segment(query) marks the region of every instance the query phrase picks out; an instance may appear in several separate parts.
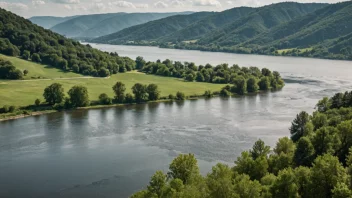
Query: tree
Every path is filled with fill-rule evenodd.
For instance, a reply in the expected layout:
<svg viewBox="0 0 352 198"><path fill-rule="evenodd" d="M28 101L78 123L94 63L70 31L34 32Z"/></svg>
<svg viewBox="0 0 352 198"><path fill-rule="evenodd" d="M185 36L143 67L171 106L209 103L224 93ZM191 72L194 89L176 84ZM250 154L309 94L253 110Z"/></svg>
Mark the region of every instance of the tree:
<svg viewBox="0 0 352 198"><path fill-rule="evenodd" d="M179 90L176 94L176 100L185 100L186 98L185 94L183 92L179 92Z"/></svg>
<svg viewBox="0 0 352 198"><path fill-rule="evenodd" d="M117 102L121 103L124 102L125 97L125 93L124 95L126 89L125 86L126 85L121 82L116 82L116 83L112 88L115 94L115 98Z"/></svg>
<svg viewBox="0 0 352 198"><path fill-rule="evenodd" d="M49 86L45 88L43 95L47 103L50 103L48 104L53 105L57 103L61 103L63 101L64 97L64 89L61 84L57 83L54 83Z"/></svg>
<svg viewBox="0 0 352 198"><path fill-rule="evenodd" d="M277 178L274 183L271 189L271 192L273 197L282 198L294 198L299 197L298 190L297 181L294 173L292 169L290 168L282 170L281 170L278 174Z"/></svg>
<svg viewBox="0 0 352 198"><path fill-rule="evenodd" d="M35 101L35 105L38 106L39 106L41 102L40 99L36 99Z"/></svg>
<svg viewBox="0 0 352 198"><path fill-rule="evenodd" d="M259 88L257 78L253 77L250 77L247 81L247 91L250 92L257 92Z"/></svg>
<svg viewBox="0 0 352 198"><path fill-rule="evenodd" d="M146 89L146 90L148 94L148 99L151 101L158 100L160 96L160 91L158 90L158 86L155 84L149 84Z"/></svg>
<svg viewBox="0 0 352 198"><path fill-rule="evenodd" d="M240 174L245 174L249 175L251 179L254 179L259 180L265 175L268 173L268 162L266 158L267 157L261 156L255 159L253 159L250 152L246 151L245 151L243 152L242 152L240 158L239 156L235 162L236 165L233 170Z"/></svg>
<svg viewBox="0 0 352 198"><path fill-rule="evenodd" d="M70 98L70 102L73 107L84 107L89 105L90 104L89 100L88 91L86 87L82 86L74 86L69 90L68 94Z"/></svg>
<svg viewBox="0 0 352 198"><path fill-rule="evenodd" d="M259 198L261 197L260 194L262 190L262 186L257 180L251 181L248 175L243 174L235 177L234 182L234 188L235 196L233 197L248 198Z"/></svg>
<svg viewBox="0 0 352 198"><path fill-rule="evenodd" d="M314 156L314 148L310 140L306 137L301 137L297 143L297 147L294 156L294 161L297 166L303 165L304 166L311 166L312 161Z"/></svg>
<svg viewBox="0 0 352 198"><path fill-rule="evenodd" d="M23 72L24 76L25 76L29 73L27 69L26 68Z"/></svg>
<svg viewBox="0 0 352 198"><path fill-rule="evenodd" d="M33 62L37 62L38 63L42 62L40 55L37 53L33 53L31 59Z"/></svg>
<svg viewBox="0 0 352 198"><path fill-rule="evenodd" d="M128 93L125 95L125 102L128 103L133 103L134 102L134 98L132 94Z"/></svg>
<svg viewBox="0 0 352 198"><path fill-rule="evenodd" d="M320 198L327 197L332 197L332 191L338 183L346 183L347 179L346 171L342 165L339 161L338 158L333 156L329 154L326 154L322 156L318 156L314 161L313 165L311 169L311 188L312 194L310 196Z"/></svg>
<svg viewBox="0 0 352 198"><path fill-rule="evenodd" d="M191 73L190 73L186 75L185 78L186 81L193 82L195 78L193 74Z"/></svg>
<svg viewBox="0 0 352 198"><path fill-rule="evenodd" d="M149 100L148 99L147 86L143 85L139 83L137 83L132 87L132 91L135 97L136 102L139 103Z"/></svg>
<svg viewBox="0 0 352 198"><path fill-rule="evenodd" d="M30 51L26 50L24 50L22 54L22 58L25 60L28 60L30 57Z"/></svg>
<svg viewBox="0 0 352 198"><path fill-rule="evenodd" d="M196 77L196 81L199 82L204 82L205 80L205 79L202 73L201 72L197 72Z"/></svg>
<svg viewBox="0 0 352 198"><path fill-rule="evenodd" d="M303 111L299 113L293 121L290 128L291 138L294 142L297 142L304 134L305 130L305 126L306 124L309 120L309 114L304 111Z"/></svg>
<svg viewBox="0 0 352 198"><path fill-rule="evenodd" d="M173 160L169 167L169 170L168 175L172 178L176 179L177 178L182 180L184 184L188 184L191 181L192 177L198 176L199 174L199 170L198 166L197 161L193 154L181 154Z"/></svg>
<svg viewBox="0 0 352 198"><path fill-rule="evenodd" d="M108 97L108 95L104 93L103 93L99 95L99 100L100 104L102 104L107 105L112 104L112 99Z"/></svg>
<svg viewBox="0 0 352 198"><path fill-rule="evenodd" d="M254 143L252 150L250 150L251 155L254 160L258 158L259 157L264 157L266 158L270 151L270 146L266 146L264 142L260 139Z"/></svg>
<svg viewBox="0 0 352 198"><path fill-rule="evenodd" d="M210 197L215 198L232 198L234 193L233 190L234 187L232 183L232 176L233 174L230 168L226 165L218 163L217 165L212 167L212 172L208 174L206 180L207 186L209 190Z"/></svg>
<svg viewBox="0 0 352 198"><path fill-rule="evenodd" d="M295 145L292 140L291 140L287 137L282 137L284 138L280 138L276 144L276 148L275 146L274 151L276 154L284 153L287 154L294 153L295 149Z"/></svg>
<svg viewBox="0 0 352 198"><path fill-rule="evenodd" d="M148 191L153 195L156 195L158 197L163 197L163 191L165 191L165 188L167 184L166 181L167 177L166 176L162 171L156 171L156 173L152 176L148 186L147 187Z"/></svg>
<svg viewBox="0 0 352 198"><path fill-rule="evenodd" d="M145 67L146 62L143 57L139 56L136 58L135 64L136 62L136 69L139 70L143 69L144 65Z"/></svg>
<svg viewBox="0 0 352 198"><path fill-rule="evenodd" d="M105 68L101 68L98 72L99 76L102 77L106 77L110 76L110 71L109 70Z"/></svg>
<svg viewBox="0 0 352 198"><path fill-rule="evenodd" d="M301 197L309 197L310 195L311 176L311 172L310 168L302 166L299 167L293 170L296 178L296 183L298 187L298 192Z"/></svg>
<svg viewBox="0 0 352 198"><path fill-rule="evenodd" d="M236 80L235 78L234 85L236 89L235 88L235 93L240 94L238 95L242 95L246 93L247 91L247 82L244 77L240 76L242 77L238 77Z"/></svg>
<svg viewBox="0 0 352 198"><path fill-rule="evenodd" d="M258 84L259 85L259 89L262 90L269 90L270 88L270 81L269 77L265 76L261 77L261 78Z"/></svg>

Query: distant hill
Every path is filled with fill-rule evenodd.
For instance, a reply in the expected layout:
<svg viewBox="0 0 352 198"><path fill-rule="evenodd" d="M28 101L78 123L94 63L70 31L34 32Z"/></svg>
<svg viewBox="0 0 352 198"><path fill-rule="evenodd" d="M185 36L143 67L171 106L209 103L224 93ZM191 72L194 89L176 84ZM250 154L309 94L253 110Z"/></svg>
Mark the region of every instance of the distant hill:
<svg viewBox="0 0 352 198"><path fill-rule="evenodd" d="M101 38L97 38L94 42L98 42L116 44L120 44L129 41L156 41L160 43L199 40L198 43L203 44L211 43L226 44L237 44L253 37L279 24L284 23L293 19L307 14L327 5L314 3L310 4L287 2L266 6L259 8L239 7L212 14L203 18L194 19L195 14L179 18L183 21L188 21L194 23L187 23L180 27L176 28L170 28L170 24L174 24L177 18L172 17L168 17L153 23L147 23L129 28L113 34L105 36ZM145 35L148 30L147 37Z"/></svg>
<svg viewBox="0 0 352 198"><path fill-rule="evenodd" d="M50 29L55 32L70 38L76 37L80 37L93 38L113 33L132 26L163 18L174 15L181 14L190 14L190 12L185 12L181 13L112 13L104 14L84 15L76 17L58 24Z"/></svg>
<svg viewBox="0 0 352 198"><path fill-rule="evenodd" d="M274 4L262 7L257 9L253 12L248 15L241 18L229 24L222 28L217 29L203 36L199 41L200 44L204 44L215 43L221 46L231 46L236 45L254 37L259 34L265 32L278 25L285 23L294 19L298 17L303 16L316 10L326 6L326 4L322 4L312 3L305 4L290 2Z"/></svg>
<svg viewBox="0 0 352 198"><path fill-rule="evenodd" d="M214 15L214 12L201 12L188 15L178 15L172 16L135 26L124 29L116 33L111 34L94 39L93 42L104 43L122 43L127 42L131 40L148 40L153 41L151 40L157 39L166 35L177 31L186 27L191 24L208 16Z"/></svg>
<svg viewBox="0 0 352 198"><path fill-rule="evenodd" d="M38 25L46 29L49 29L58 24L74 18L77 16L62 17L44 16L35 16L28 19L33 23Z"/></svg>

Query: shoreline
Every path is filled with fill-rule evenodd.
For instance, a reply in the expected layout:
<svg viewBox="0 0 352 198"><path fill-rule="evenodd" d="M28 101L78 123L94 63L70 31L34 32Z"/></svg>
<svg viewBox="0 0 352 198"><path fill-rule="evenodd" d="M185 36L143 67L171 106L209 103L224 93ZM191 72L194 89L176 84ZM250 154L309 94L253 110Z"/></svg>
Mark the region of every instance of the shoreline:
<svg viewBox="0 0 352 198"><path fill-rule="evenodd" d="M351 62L352 60L350 59L339 59L323 57L319 57L301 56L297 56L283 55L277 54L279 55L268 54L248 53L240 53L225 51L218 50L218 51L194 49L181 48L167 47L161 47L158 45L153 45L133 44L125 44L127 43L119 44L99 43L93 43L89 41L85 41L82 43L85 43L90 44L90 43L98 45L100 44L107 45L111 45L130 46L134 46L151 47L155 47L161 49L172 49L176 50L193 51L207 52L222 53L234 54L245 55L258 55L263 56L282 57L301 58L317 59L324 60L346 61L347 61Z"/></svg>
<svg viewBox="0 0 352 198"><path fill-rule="evenodd" d="M100 105L96 105L84 107L80 107L75 109L53 110L55 109L49 110L39 111L35 111L28 114L22 114L11 116L6 117L4 118L0 118L0 122L19 119L33 116L37 116L47 114L59 112L64 112L80 110L99 109L109 108L113 107L117 107L133 105L144 104L153 103L172 102L182 101L189 100L194 100L202 98L205 98L202 96L197 97L191 97L184 100L163 99L162 99L154 101L149 101L142 103L124 103L120 104Z"/></svg>

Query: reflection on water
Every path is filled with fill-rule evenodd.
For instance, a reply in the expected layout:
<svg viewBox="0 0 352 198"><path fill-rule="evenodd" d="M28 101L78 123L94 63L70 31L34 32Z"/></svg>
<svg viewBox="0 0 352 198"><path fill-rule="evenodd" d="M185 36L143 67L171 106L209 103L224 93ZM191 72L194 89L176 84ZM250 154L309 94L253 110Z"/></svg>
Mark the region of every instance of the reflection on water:
<svg viewBox="0 0 352 198"><path fill-rule="evenodd" d="M0 197L125 197L145 186L154 172L159 169L165 171L172 159L180 153L194 153L199 160L202 173L206 173L217 162L232 164L240 152L251 147L254 141L260 138L273 147L278 138L289 135L288 129L293 118L297 113L303 110L312 112L317 101L324 96L329 96L338 91L350 90L352 86L352 77L345 73L352 68L345 67L343 71L331 72L324 66L318 65L327 70L319 70L319 75L308 74L304 76L295 74L290 67L285 74L285 80L287 84L283 90L242 97L204 99L123 106L111 108L72 111L62 112L8 121L0 122ZM302 68L310 67L309 63L315 59L309 59L308 63L296 66L297 73L311 70ZM272 64L274 60L268 60L262 64ZM305 62L300 59L291 59L297 62ZM335 69L343 66L339 65L337 60ZM269 57L275 60L283 60L275 57ZM187 52L187 57L194 52ZM326 64L332 63L327 60Z"/></svg>

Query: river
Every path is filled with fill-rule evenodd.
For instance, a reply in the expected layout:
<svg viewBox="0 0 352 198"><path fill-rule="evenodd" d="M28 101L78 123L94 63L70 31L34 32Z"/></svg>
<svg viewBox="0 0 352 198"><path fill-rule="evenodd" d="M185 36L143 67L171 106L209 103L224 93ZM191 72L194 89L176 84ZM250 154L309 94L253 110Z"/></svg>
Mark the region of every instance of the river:
<svg viewBox="0 0 352 198"><path fill-rule="evenodd" d="M199 64L237 63L241 66L257 66L279 71L287 83L281 91L263 93L258 95L224 99L220 98L191 100L180 102L171 102L135 105L120 107L62 112L8 121L0 122L0 197L37 197L125 197L146 186L151 175L157 170L167 171L170 161L180 153L195 153L202 173L205 174L218 162L226 163L231 165L243 150L249 149L256 140L260 138L273 147L277 139L289 135L288 129L294 116L302 110L312 112L317 101L324 96L331 96L337 91L352 90L352 62L304 58L246 55L165 49L153 47L118 46L90 44L94 47L107 51L117 51L120 55L132 57L143 56L146 60L169 59L177 61L187 61Z"/></svg>

